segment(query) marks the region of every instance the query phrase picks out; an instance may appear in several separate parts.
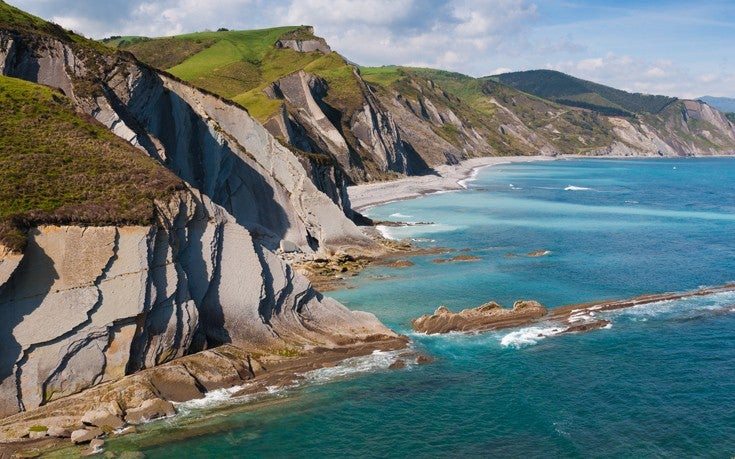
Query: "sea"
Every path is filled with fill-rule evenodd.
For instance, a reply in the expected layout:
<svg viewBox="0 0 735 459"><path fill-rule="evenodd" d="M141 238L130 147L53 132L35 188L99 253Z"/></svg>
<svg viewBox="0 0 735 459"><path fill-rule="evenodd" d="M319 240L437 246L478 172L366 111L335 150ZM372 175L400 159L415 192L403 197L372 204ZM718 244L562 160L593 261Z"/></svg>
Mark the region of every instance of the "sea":
<svg viewBox="0 0 735 459"><path fill-rule="evenodd" d="M163 458L226 457L498 457L524 458L573 457L698 457L729 458L735 456L735 292L655 303L599 315L612 323L608 328L587 333L555 336L544 324L495 332L428 336L412 332L410 321L443 305L455 311L495 301L509 308L517 300L537 300L547 307L655 293L686 291L735 281L735 159L680 159L586 159L510 164L483 169L459 191L444 192L374 207L366 212L371 218L429 224L380 228L386 236L426 247L443 247L480 258L470 262L435 263L454 254L416 256L408 269L372 266L348 281L348 288L327 293L350 308L373 312L387 325L411 338L413 349L436 358L433 363L389 370L399 353L380 352L306 374L305 381L250 398L232 399L228 390L211 393L205 399L178 405L182 415L144 425L137 433L107 441L106 452L111 456ZM527 256L534 251L549 251L545 256Z"/></svg>

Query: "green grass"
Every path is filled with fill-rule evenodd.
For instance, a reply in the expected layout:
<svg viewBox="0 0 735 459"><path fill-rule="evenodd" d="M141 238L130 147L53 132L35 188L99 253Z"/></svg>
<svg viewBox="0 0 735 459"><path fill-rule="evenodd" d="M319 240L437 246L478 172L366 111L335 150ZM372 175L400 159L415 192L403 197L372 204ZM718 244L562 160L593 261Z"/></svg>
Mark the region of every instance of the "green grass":
<svg viewBox="0 0 735 459"><path fill-rule="evenodd" d="M150 38L142 36L112 36L99 40L104 44L109 47L116 49L120 49L123 48L150 40Z"/></svg>
<svg viewBox="0 0 735 459"><path fill-rule="evenodd" d="M25 243L25 231L30 227L42 224L79 224L83 225L150 224L154 216L154 199L162 199L183 186L182 181L158 163L110 132L90 117L78 114L70 100L49 88L25 81L3 76L0 80L0 242L13 250L21 251Z"/></svg>
<svg viewBox="0 0 735 459"><path fill-rule="evenodd" d="M101 43L88 39L69 30L65 30L60 26L37 17L11 6L0 0L0 28L21 33L28 32L44 35L56 38L68 43L73 43L87 47L103 53L109 54L113 51Z"/></svg>
<svg viewBox="0 0 735 459"><path fill-rule="evenodd" d="M362 98L359 84L352 67L337 53L323 54L319 52L303 53L287 48L275 48L278 39L317 39L306 26L290 26L267 29L240 31L205 32L146 40L123 47L146 63L169 72L185 81L229 99L245 107L259 121L264 122L276 114L282 105L281 101L268 98L263 92L266 87L281 78L298 70L303 70L323 77L328 84L327 102L341 110L353 111L361 106ZM109 42L123 40L127 37L117 37Z"/></svg>
<svg viewBox="0 0 735 459"><path fill-rule="evenodd" d="M513 87L522 91L567 105L578 106L598 111L605 115L628 116L632 114L653 113L658 113L677 99L670 97L627 92L570 76L560 72L548 70L532 70L502 74L488 78Z"/></svg>

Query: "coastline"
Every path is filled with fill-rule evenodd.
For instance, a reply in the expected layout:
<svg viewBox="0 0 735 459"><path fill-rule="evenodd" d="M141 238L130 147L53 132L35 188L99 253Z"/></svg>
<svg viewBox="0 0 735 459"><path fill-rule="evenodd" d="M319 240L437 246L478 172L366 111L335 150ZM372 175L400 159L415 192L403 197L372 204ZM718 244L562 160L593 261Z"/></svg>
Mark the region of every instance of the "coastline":
<svg viewBox="0 0 735 459"><path fill-rule="evenodd" d="M538 156L516 156L471 158L455 165L442 165L435 168L436 174L408 177L391 181L362 184L348 187L348 192L353 209L362 212L372 207L386 203L410 199L437 192L466 189L466 182L472 180L483 168L512 163L521 162L551 161L570 158L568 156L556 157L536 155Z"/></svg>

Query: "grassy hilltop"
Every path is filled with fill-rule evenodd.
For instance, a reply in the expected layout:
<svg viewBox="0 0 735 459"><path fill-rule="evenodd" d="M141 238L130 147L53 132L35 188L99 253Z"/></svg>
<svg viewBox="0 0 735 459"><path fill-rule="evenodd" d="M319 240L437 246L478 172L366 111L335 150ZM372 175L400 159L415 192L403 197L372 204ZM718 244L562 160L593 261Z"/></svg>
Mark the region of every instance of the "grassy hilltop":
<svg viewBox="0 0 735 459"><path fill-rule="evenodd" d="M313 36L306 26L288 26L259 30L202 32L163 38L129 37L118 37L104 41L107 45L131 52L142 61L202 88L234 101L243 106L259 121L265 121L275 114L281 105L281 101L269 99L262 90L273 82L293 72L300 70L322 76L330 86L328 101L336 106L354 104L360 92L352 67L337 53L324 54L318 51L304 53L274 46L279 39L322 40Z"/></svg>
<svg viewBox="0 0 735 459"><path fill-rule="evenodd" d="M77 113L69 99L50 88L10 77L0 76L0 243L14 250L21 251L25 243L24 230L31 226L47 223L96 225L119 224L150 224L154 215L153 199L164 198L183 185L179 179L161 165L114 134L90 117Z"/></svg>

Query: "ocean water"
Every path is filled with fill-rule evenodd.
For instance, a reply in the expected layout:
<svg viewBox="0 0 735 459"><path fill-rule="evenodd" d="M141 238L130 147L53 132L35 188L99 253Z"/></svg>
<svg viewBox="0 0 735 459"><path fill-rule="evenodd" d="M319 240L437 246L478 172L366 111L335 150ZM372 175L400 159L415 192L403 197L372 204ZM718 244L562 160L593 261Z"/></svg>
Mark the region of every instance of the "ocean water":
<svg viewBox="0 0 735 459"><path fill-rule="evenodd" d="M453 248L482 258L476 262L436 264L433 259L452 255L414 256L415 266L403 269L371 267L350 281L353 288L329 293L351 308L372 311L388 325L413 337L413 347L437 358L435 363L388 371L395 354L379 353L308 374L306 383L249 400L228 400L225 391L180 407L187 415L148 424L139 433L108 442L109 452L141 451L148 457L637 457L732 457L735 453L735 292L653 304L605 314L613 326L586 334L551 336L543 325L483 334L431 336L411 334L409 321L444 304L455 311L493 300L510 307L516 299L536 299L550 308L572 303L670 291L680 291L735 281L735 159L661 159L657 160L577 160L505 165L481 171L465 191L442 193L373 208L367 213L374 218L433 223L429 225L383 229L393 238L413 238L418 244ZM544 258L524 256L535 250L551 251Z"/></svg>

